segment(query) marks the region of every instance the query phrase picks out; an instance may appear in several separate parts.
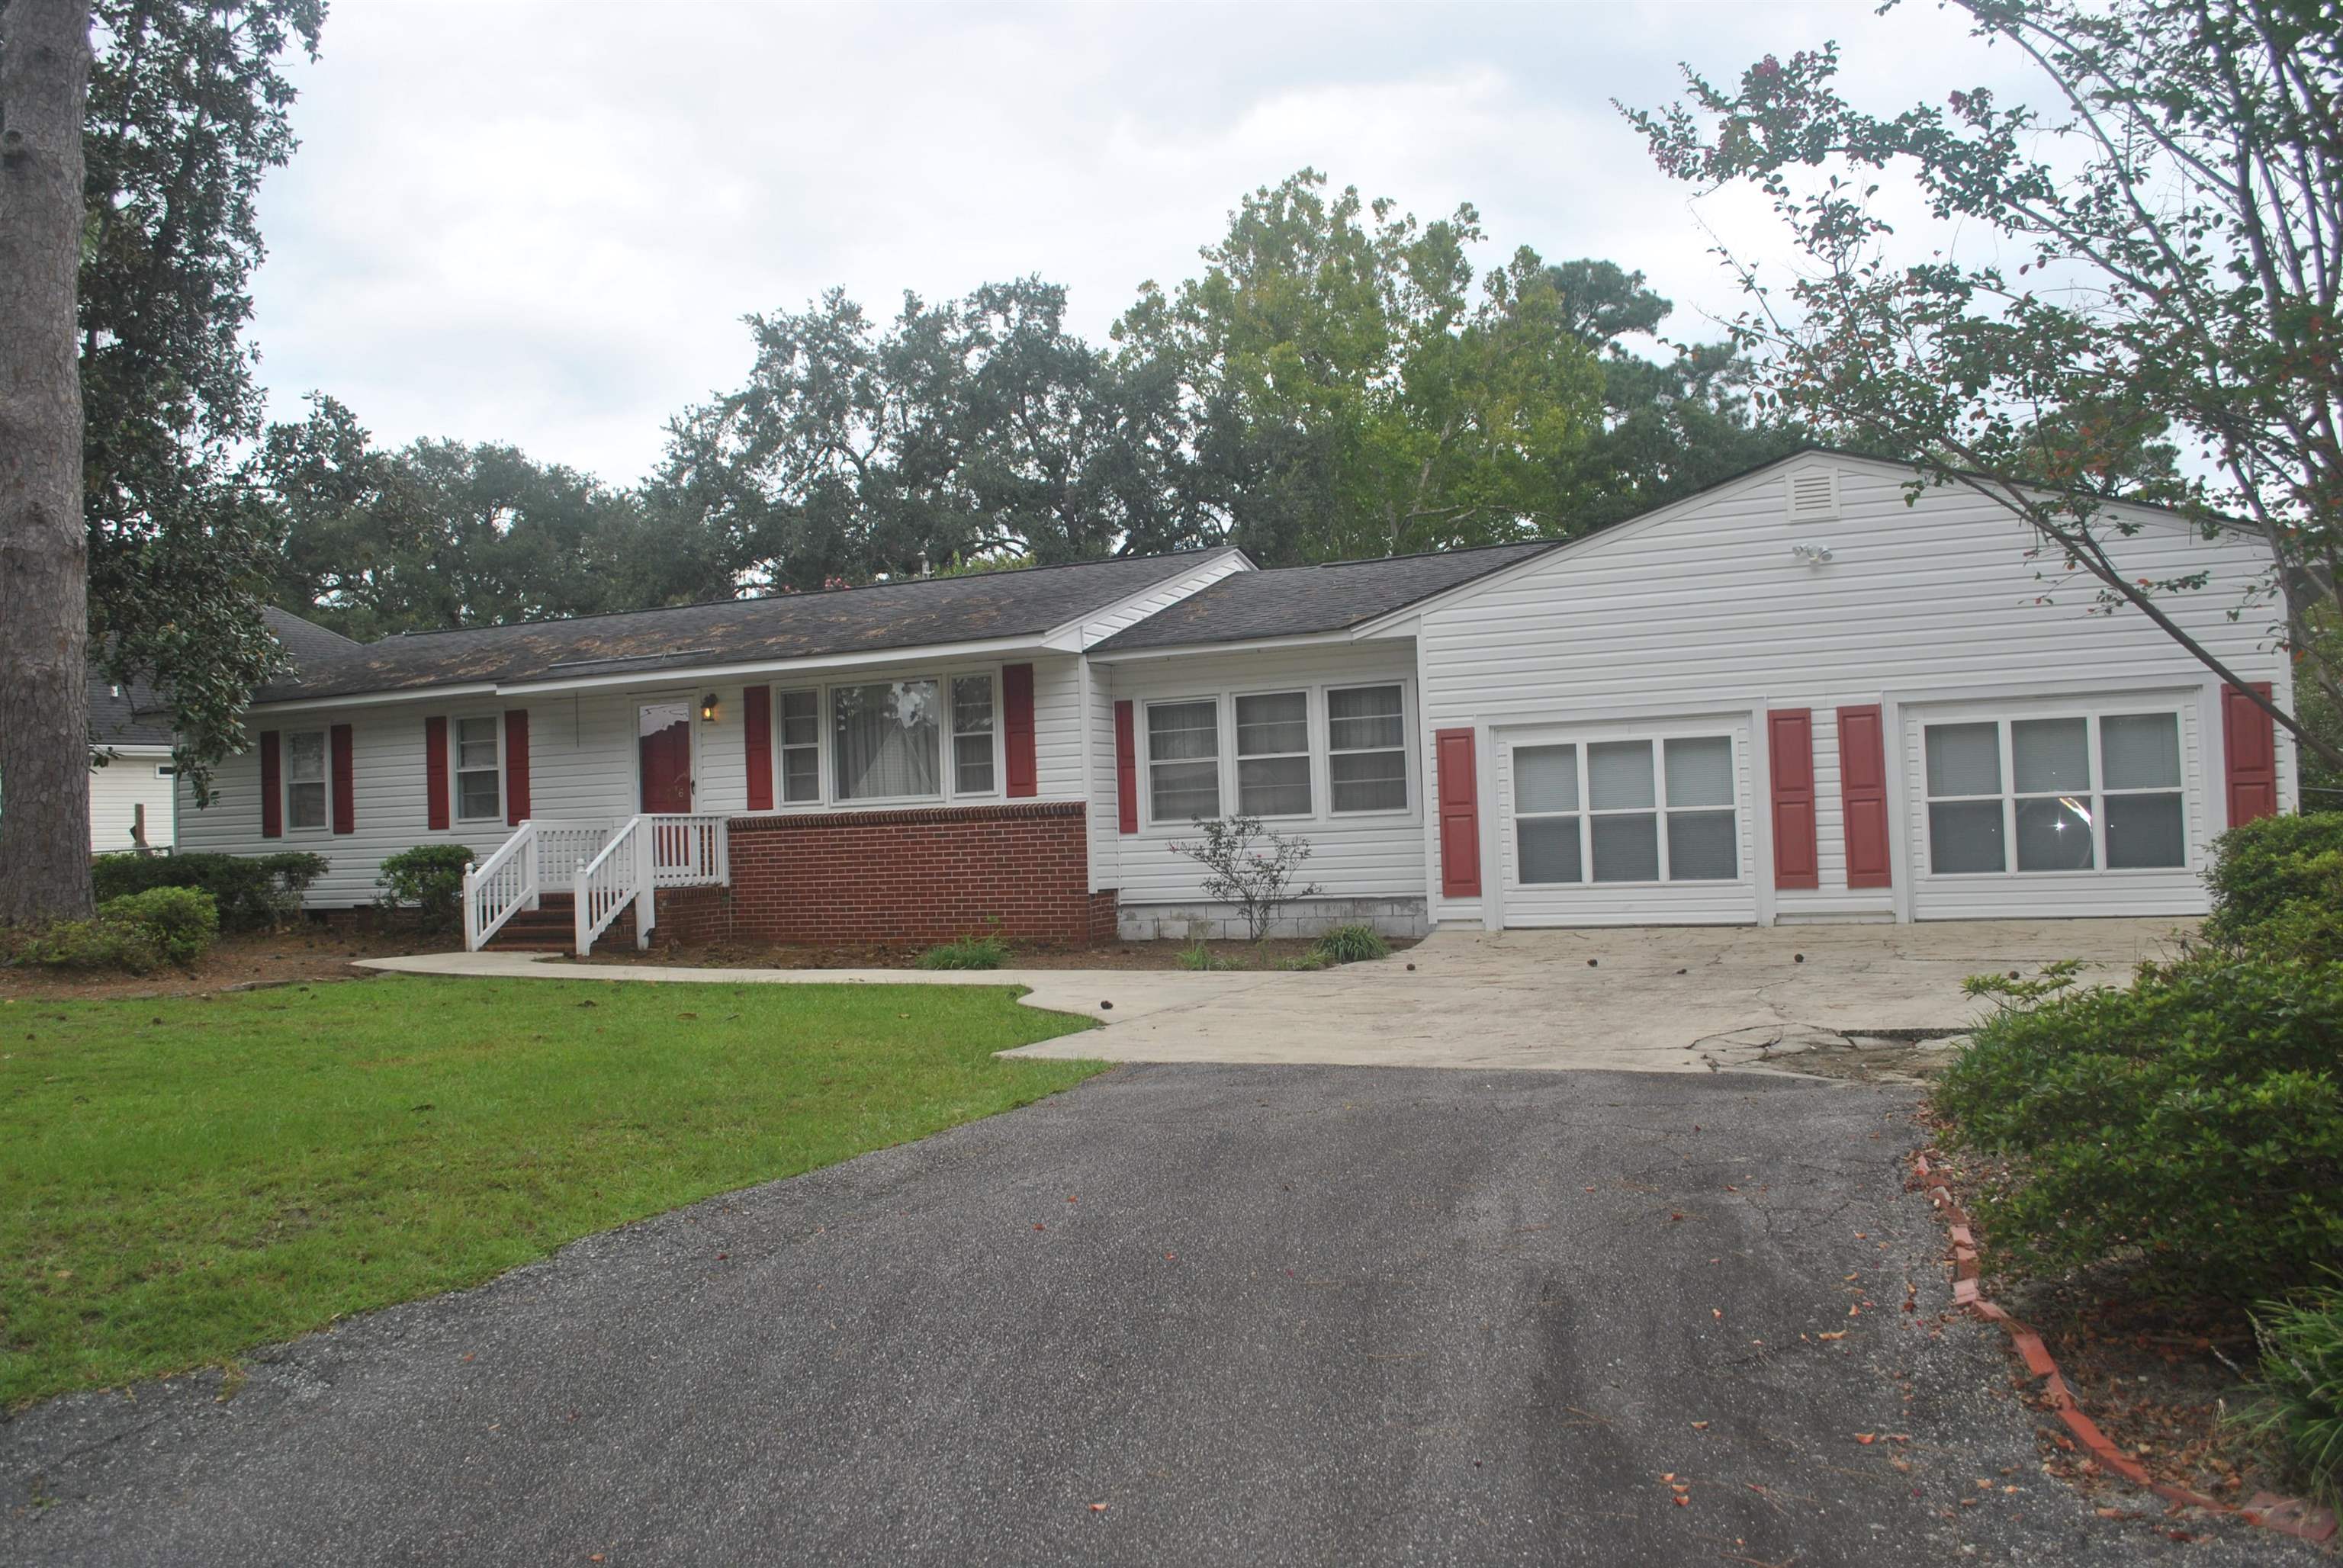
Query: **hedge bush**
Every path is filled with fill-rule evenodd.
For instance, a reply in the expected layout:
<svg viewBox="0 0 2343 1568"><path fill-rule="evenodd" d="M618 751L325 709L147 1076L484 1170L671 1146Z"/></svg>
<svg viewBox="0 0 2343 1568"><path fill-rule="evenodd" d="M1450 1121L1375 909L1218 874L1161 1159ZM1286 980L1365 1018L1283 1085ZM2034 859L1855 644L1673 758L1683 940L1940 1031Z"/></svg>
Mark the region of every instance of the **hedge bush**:
<svg viewBox="0 0 2343 1568"><path fill-rule="evenodd" d="M2328 962L2343 960L2343 813L2267 818L2224 833L2215 841L2215 860L2206 878L2212 898L2212 912L2203 930L2204 940L2235 953L2273 958L2307 958Z"/></svg>
<svg viewBox="0 0 2343 1568"><path fill-rule="evenodd" d="M103 920L82 921L56 921L15 941L11 961L43 968L93 971L108 970L144 975L160 967L165 960L147 929L137 924Z"/></svg>
<svg viewBox="0 0 2343 1568"><path fill-rule="evenodd" d="M377 905L389 910L409 908L416 910L420 926L428 930L450 930L459 920L464 873L475 859L472 849L465 845L421 845L387 857L382 862L377 884L383 890Z"/></svg>
<svg viewBox="0 0 2343 1568"><path fill-rule="evenodd" d="M2343 966L2207 954L2173 965L2143 965L2130 990L2096 989L2006 1011L1983 1026L1939 1084L1936 1106L1949 1118L1947 1142L2015 1159L2016 1181L1979 1198L1975 1213L1999 1258L2029 1271L2074 1268L2139 1250L2155 1262L2152 1289L2249 1300L2303 1284L2343 1252Z"/></svg>
<svg viewBox="0 0 2343 1568"><path fill-rule="evenodd" d="M101 903L162 887L199 888L211 895L222 930L239 930L278 927L299 916L303 892L329 865L324 858L307 852L287 852L254 857L204 853L145 856L128 853L96 856L92 866L95 897Z"/></svg>
<svg viewBox="0 0 2343 1568"><path fill-rule="evenodd" d="M162 959L184 968L191 967L210 950L218 931L219 920L213 898L199 888L161 887L109 900L98 909L99 920L144 929Z"/></svg>

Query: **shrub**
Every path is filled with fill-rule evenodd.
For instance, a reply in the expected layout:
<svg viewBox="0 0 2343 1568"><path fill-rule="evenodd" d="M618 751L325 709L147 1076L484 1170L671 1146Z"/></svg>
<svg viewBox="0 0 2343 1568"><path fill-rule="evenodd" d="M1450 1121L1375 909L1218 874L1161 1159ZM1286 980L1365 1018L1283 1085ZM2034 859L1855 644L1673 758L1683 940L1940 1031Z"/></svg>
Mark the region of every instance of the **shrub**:
<svg viewBox="0 0 2343 1568"><path fill-rule="evenodd" d="M1233 960L1214 955L1203 940L1199 940L1179 952L1175 960L1178 969L1195 971L1209 971L1231 970L1237 967Z"/></svg>
<svg viewBox="0 0 2343 1568"><path fill-rule="evenodd" d="M996 937L978 935L931 947L920 954L915 966L923 970L992 970L1003 967L1011 956L1006 943Z"/></svg>
<svg viewBox="0 0 2343 1568"><path fill-rule="evenodd" d="M98 903L162 887L199 888L212 896L221 930L237 930L279 927L298 915L305 890L327 869L327 861L318 855L296 851L253 857L205 853L147 856L114 853L95 858L92 864L94 891Z"/></svg>
<svg viewBox="0 0 2343 1568"><path fill-rule="evenodd" d="M1196 860L1206 871L1201 886L1205 898L1239 904L1252 940L1265 938L1280 906L1290 900L1314 897L1321 890L1317 884L1293 886L1300 868L1314 852L1309 839L1288 838L1252 816L1195 820L1194 826L1203 836L1200 841L1172 843L1172 852Z"/></svg>
<svg viewBox="0 0 2343 1568"><path fill-rule="evenodd" d="M2216 839L2214 862L2206 876L2214 908L2202 933L2207 940L2236 952L2278 958L2301 956L2326 961L2343 960L2343 812L2308 816L2272 816L2227 831Z"/></svg>
<svg viewBox="0 0 2343 1568"><path fill-rule="evenodd" d="M1331 964L1342 964L1376 960L1389 956L1392 950L1388 942L1370 926L1363 924L1349 924L1332 928L1322 935L1313 946L1313 953Z"/></svg>
<svg viewBox="0 0 2343 1568"><path fill-rule="evenodd" d="M446 930L459 923L464 872L474 860L473 850L463 845L433 844L418 846L390 855L382 861L377 885L383 890L377 906L389 911L412 907L417 913L418 924L426 930Z"/></svg>
<svg viewBox="0 0 2343 1568"><path fill-rule="evenodd" d="M109 900L98 909L99 921L140 928L164 960L183 968L190 968L209 950L218 932L219 920L212 895L196 887L158 887Z"/></svg>
<svg viewBox="0 0 2343 1568"><path fill-rule="evenodd" d="M2343 1502L2343 1274L2332 1274L2332 1283L2298 1301L2265 1302L2255 1321L2261 1351L2260 1375L2257 1389L2266 1402L2267 1412L2258 1426L2277 1440L2299 1479L2328 1503Z"/></svg>
<svg viewBox="0 0 2343 1568"><path fill-rule="evenodd" d="M2343 1251L2343 966L2234 959L2212 953L2173 965L2143 965L2131 990L2093 989L2007 1010L1985 1024L1940 1082L1936 1105L1951 1120L1946 1141L2014 1159L2014 1181L1979 1199L1976 1215L1998 1251L2020 1269L2077 1268L2140 1249L2154 1263L2155 1288L2248 1300L2307 1282L2316 1267Z"/></svg>
<svg viewBox="0 0 2343 1568"><path fill-rule="evenodd" d="M84 921L57 921L23 938L16 945L13 961L37 967L82 970L117 970L141 976L161 966L163 957L147 929L137 924L105 920Z"/></svg>

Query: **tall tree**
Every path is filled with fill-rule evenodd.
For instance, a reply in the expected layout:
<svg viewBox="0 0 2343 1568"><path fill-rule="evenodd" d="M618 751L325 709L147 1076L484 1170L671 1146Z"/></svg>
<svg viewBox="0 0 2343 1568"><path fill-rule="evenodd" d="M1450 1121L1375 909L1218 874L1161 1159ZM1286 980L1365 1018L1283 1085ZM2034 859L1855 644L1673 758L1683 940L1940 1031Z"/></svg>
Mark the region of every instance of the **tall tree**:
<svg viewBox="0 0 2343 1568"><path fill-rule="evenodd" d="M254 201L262 177L288 159L296 145L287 117L295 95L279 65L289 50L316 56L323 0L98 0L98 42L86 118L85 222L79 306L81 380L86 414L84 463L92 643L114 679L149 681L168 698L182 775L207 799L210 764L242 743L241 709L278 657L260 615L269 573L266 518L240 481L238 453L260 431L261 406L243 329L252 311L248 280L264 255Z"/></svg>
<svg viewBox="0 0 2343 1568"><path fill-rule="evenodd" d="M2206 528L2241 527L2266 546L2270 570L2242 614L2262 615L2328 711L2343 707L2343 665L2330 636L2343 570L2343 30L2322 0L1959 0L1977 35L2031 65L2046 108L1961 89L1885 119L1853 106L1836 89L1837 47L1758 61L1730 91L1688 72L1692 101L1657 113L1627 110L1666 172L1709 186L1744 181L1767 193L1807 264L1785 284L1739 266L1752 300L1737 336L1767 357L1766 397L1822 428L1914 457L1928 483L1964 486L2023 518L2105 608L2141 613L2225 681L2236 675L2178 628L2160 601L2205 588L2203 576L2136 581L2116 558L2126 526L2106 510L2161 428L2180 437L2197 466L2174 481L2151 468L2152 497L2177 496ZM1991 236L1983 256L1958 245L1899 261L1876 202L1887 169L1904 173L1933 217ZM2343 768L2343 746L2267 700L2274 718L2331 767Z"/></svg>
<svg viewBox="0 0 2343 1568"><path fill-rule="evenodd" d="M1202 251L1204 270L1169 293L1151 283L1114 330L1127 363L1154 365L1179 387L1184 507L1204 531L1240 541L1267 560L1303 560L1443 548L1567 529L1550 474L1599 428L1601 374L1585 345L1564 328L1559 302L1536 253L1524 249L1484 279L1477 300L1467 247L1485 237L1470 205L1428 225L1349 188L1330 196L1323 175L1306 169L1244 197L1221 242Z"/></svg>
<svg viewBox="0 0 2343 1568"><path fill-rule="evenodd" d="M77 0L5 0L0 6L0 922L89 913L85 569L81 488L83 413L75 364L75 303L83 228L83 123L91 59L89 7Z"/></svg>

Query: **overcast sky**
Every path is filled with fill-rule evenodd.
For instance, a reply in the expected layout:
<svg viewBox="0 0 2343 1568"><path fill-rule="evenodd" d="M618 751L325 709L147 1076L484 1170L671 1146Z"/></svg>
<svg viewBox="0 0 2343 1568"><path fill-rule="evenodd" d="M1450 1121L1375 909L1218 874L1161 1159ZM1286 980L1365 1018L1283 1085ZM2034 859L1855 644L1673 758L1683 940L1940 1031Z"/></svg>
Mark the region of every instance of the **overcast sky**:
<svg viewBox="0 0 2343 1568"><path fill-rule="evenodd" d="M1186 277L1243 192L1309 165L1428 218L1474 202L1491 238L1484 262L1525 243L1553 259L1591 255L1644 269L1679 306L1672 334L1714 336L1698 318L1737 308L1703 226L1761 256L1776 241L1774 221L1745 194L1704 199L1660 176L1609 100L1657 106L1676 95L1679 60L1728 81L1755 57L1840 40L1855 96L1885 109L2002 75L1951 18L1926 1L1875 17L1869 3L1132 6L426 4L334 0L318 64L297 65L298 154L264 187L261 219L269 248L252 330L276 417L297 418L309 389L333 392L386 442L428 436L500 440L624 483L656 463L669 415L742 379L751 357L743 313L796 308L834 284L886 317L908 287L933 299L1034 271L1069 286L1077 329L1101 338L1142 280Z"/></svg>

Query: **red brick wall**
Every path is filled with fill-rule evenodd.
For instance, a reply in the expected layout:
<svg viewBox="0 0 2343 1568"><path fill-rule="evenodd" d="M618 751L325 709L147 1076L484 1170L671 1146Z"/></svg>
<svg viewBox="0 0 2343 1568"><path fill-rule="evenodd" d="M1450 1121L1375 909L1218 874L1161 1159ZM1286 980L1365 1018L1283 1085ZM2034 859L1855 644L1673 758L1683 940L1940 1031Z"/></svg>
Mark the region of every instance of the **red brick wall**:
<svg viewBox="0 0 2343 1568"><path fill-rule="evenodd" d="M1112 939L1117 896L1089 891L1085 812L1081 802L1052 801L973 807L733 818L729 824L731 885L728 889L677 890L659 895L659 934L684 941L741 940L770 941L943 940L990 930L1013 938L1081 943Z"/></svg>

